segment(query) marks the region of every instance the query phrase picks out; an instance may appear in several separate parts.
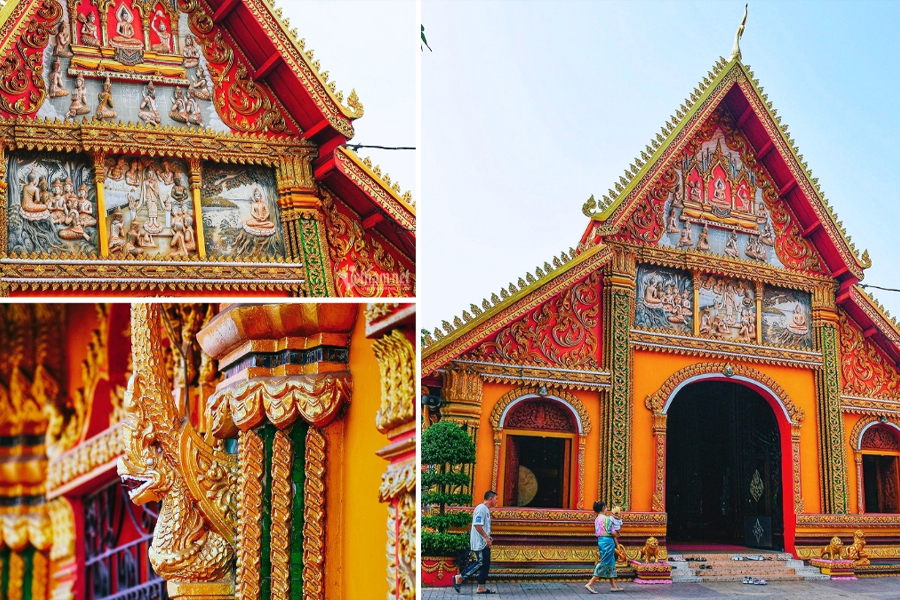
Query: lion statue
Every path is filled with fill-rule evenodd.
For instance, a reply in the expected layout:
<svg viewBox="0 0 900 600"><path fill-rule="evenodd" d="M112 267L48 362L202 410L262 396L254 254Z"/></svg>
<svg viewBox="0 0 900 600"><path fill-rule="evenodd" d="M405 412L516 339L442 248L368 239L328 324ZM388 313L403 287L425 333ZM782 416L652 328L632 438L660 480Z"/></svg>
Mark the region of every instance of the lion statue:
<svg viewBox="0 0 900 600"><path fill-rule="evenodd" d="M864 550L866 544L864 532L860 530L856 530L854 533L854 539L852 544L843 548L843 558L853 560L855 565L869 565L870 563L867 554Z"/></svg>
<svg viewBox="0 0 900 600"><path fill-rule="evenodd" d="M658 555L659 553L659 549L658 540L654 537L650 536L647 540L640 552L639 558L642 562L655 563L659 561Z"/></svg>
<svg viewBox="0 0 900 600"><path fill-rule="evenodd" d="M839 537L835 536L831 540L827 546L823 547L820 554L820 558L834 560L840 559L843 551L843 543Z"/></svg>

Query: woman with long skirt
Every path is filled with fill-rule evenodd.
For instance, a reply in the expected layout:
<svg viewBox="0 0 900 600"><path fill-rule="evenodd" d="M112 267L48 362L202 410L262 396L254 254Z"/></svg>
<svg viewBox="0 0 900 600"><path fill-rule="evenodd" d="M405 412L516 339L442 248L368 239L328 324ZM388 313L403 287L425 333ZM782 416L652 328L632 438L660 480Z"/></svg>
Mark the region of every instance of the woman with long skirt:
<svg viewBox="0 0 900 600"><path fill-rule="evenodd" d="M606 515L606 504L601 501L596 501L593 506L594 511L597 515L595 522L595 533L598 539L598 545L600 560L594 570L593 576L585 586L588 591L593 594L600 593L592 587L598 580L609 579L611 587L611 592L618 592L623 590L616 583L616 563L615 552L618 533L615 529L612 517Z"/></svg>

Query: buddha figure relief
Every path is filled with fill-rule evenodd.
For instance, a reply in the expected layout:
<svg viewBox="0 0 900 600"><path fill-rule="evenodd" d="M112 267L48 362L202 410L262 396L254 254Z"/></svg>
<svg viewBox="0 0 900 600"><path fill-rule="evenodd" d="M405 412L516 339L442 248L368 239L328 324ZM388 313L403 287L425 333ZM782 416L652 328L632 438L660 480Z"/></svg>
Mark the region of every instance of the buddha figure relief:
<svg viewBox="0 0 900 600"><path fill-rule="evenodd" d="M211 94L208 88L205 71L202 65L198 65L195 77L193 78L190 90L190 95L199 100L209 101L211 98Z"/></svg>
<svg viewBox="0 0 900 600"><path fill-rule="evenodd" d="M123 4L121 2L115 12L116 24L116 31L117 35L112 37L109 42L112 47L126 50L130 52L139 51L143 49L143 42L135 37L135 30L133 24L134 16L131 10Z"/></svg>
<svg viewBox="0 0 900 600"><path fill-rule="evenodd" d="M180 123L188 124L188 115L186 103L182 96L181 88L179 86L175 86L173 93L173 99L169 115L171 119Z"/></svg>
<svg viewBox="0 0 900 600"><path fill-rule="evenodd" d="M76 79L75 86L71 94L71 101L69 110L66 114L66 118L72 118L83 115L89 114L91 111L90 107L86 104L86 90L84 86L84 78L80 73Z"/></svg>
<svg viewBox="0 0 900 600"><path fill-rule="evenodd" d="M732 230L726 243L724 251L726 255L730 256L734 258L739 258L739 251L737 245L737 231Z"/></svg>
<svg viewBox="0 0 900 600"><path fill-rule="evenodd" d="M670 210L670 211L666 233L678 233L679 231L677 221L677 217L674 205Z"/></svg>
<svg viewBox="0 0 900 600"><path fill-rule="evenodd" d="M66 214L66 199L63 190L63 185L61 180L57 179L52 183L51 192L48 204L50 211L51 222L55 224L60 224L64 222Z"/></svg>
<svg viewBox="0 0 900 600"><path fill-rule="evenodd" d="M81 23L80 41L82 46L100 48L101 44L98 34L98 30L95 13L91 12L87 14L79 14L77 18L78 22Z"/></svg>
<svg viewBox="0 0 900 600"><path fill-rule="evenodd" d="M708 239L708 225L704 222L703 228L699 235L699 239L695 248L701 251L709 251L710 247Z"/></svg>
<svg viewBox="0 0 900 600"><path fill-rule="evenodd" d="M155 88L152 80L147 86L139 108L138 117L144 122L149 124L160 125L161 121L155 96Z"/></svg>
<svg viewBox="0 0 900 600"><path fill-rule="evenodd" d="M116 207L110 224L109 251L114 253L124 249L126 242L126 236L124 222L124 216L120 207Z"/></svg>
<svg viewBox="0 0 900 600"><path fill-rule="evenodd" d="M112 119L116 118L117 114L113 109L113 103L111 91L111 82L109 76L104 80L103 89L98 96L98 105L95 112L95 116L99 119Z"/></svg>
<svg viewBox="0 0 900 600"><path fill-rule="evenodd" d="M69 91L64 86L60 60L57 58L53 60L51 72L48 77L48 94L50 98L59 97L64 97L69 95Z"/></svg>
<svg viewBox="0 0 900 600"><path fill-rule="evenodd" d="M65 21L61 21L57 28L55 35L55 45L53 55L57 57L71 57L74 55L69 47L71 40L68 28Z"/></svg>
<svg viewBox="0 0 900 600"><path fill-rule="evenodd" d="M276 225L269 220L270 214L261 191L257 186L253 193L253 200L250 207L251 218L244 222L243 228L248 234L258 237L268 237L276 234Z"/></svg>
<svg viewBox="0 0 900 600"><path fill-rule="evenodd" d="M38 175L33 170L26 176L26 182L23 188L20 207L20 214L25 220L34 221L46 219L50 217L48 206L40 201L40 190L38 186Z"/></svg>
<svg viewBox="0 0 900 600"><path fill-rule="evenodd" d="M106 173L106 177L115 181L120 181L124 178L127 166L124 156L119 156L113 165L107 168Z"/></svg>
<svg viewBox="0 0 900 600"><path fill-rule="evenodd" d="M200 53L199 48L195 43L194 38L190 35L185 36L185 44L182 51L183 61L183 65L185 69L194 68L198 66Z"/></svg>
<svg viewBox="0 0 900 600"><path fill-rule="evenodd" d="M171 43L171 34L168 30L165 20L165 15L159 8L151 18L150 23L151 29L156 33L161 42L152 45L151 50L160 53L170 53L172 48Z"/></svg>
<svg viewBox="0 0 900 600"><path fill-rule="evenodd" d="M681 230L681 236L678 245L680 247L688 247L693 246L693 242L691 234L691 224L686 222L683 226Z"/></svg>
<svg viewBox="0 0 900 600"><path fill-rule="evenodd" d="M797 302L792 316L787 324L787 329L798 335L804 335L809 331L809 327L805 318L801 304Z"/></svg>

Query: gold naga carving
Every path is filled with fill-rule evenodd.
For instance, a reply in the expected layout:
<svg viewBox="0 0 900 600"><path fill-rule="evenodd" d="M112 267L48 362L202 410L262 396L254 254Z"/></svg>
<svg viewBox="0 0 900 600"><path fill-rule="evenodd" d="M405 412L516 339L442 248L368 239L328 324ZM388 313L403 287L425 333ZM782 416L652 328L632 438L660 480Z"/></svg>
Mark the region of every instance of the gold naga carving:
<svg viewBox="0 0 900 600"><path fill-rule="evenodd" d="M237 516L236 512L237 464L234 457L209 446L176 407L165 367L165 359L160 338L162 308L157 304L132 304L132 345L134 373L129 383L124 404L126 416L122 424L125 454L119 461L117 470L133 502L139 504L161 500L162 504L148 558L156 572L171 583L230 583L234 554Z"/></svg>
<svg viewBox="0 0 900 600"><path fill-rule="evenodd" d="M286 428L301 418L315 427L323 427L333 420L342 406L350 401L352 387L351 376L349 372L318 375L254 378L218 391L209 399L215 433L220 436L236 427L245 431L263 423L265 417L280 429Z"/></svg>

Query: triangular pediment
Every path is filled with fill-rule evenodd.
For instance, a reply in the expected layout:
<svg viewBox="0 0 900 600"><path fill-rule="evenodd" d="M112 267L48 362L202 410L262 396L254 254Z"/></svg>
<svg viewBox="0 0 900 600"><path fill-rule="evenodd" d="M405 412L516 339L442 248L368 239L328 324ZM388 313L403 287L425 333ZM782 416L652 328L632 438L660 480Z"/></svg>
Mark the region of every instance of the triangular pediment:
<svg viewBox="0 0 900 600"><path fill-rule="evenodd" d="M591 198L583 209L593 220L581 242L588 247L608 238L713 254L844 279L859 280L868 264L868 256L858 257L793 143L753 76L738 59L727 64L722 58L703 81L609 193L598 203Z"/></svg>
<svg viewBox="0 0 900 600"><path fill-rule="evenodd" d="M353 92L343 105L343 97L295 33L281 17L281 12L262 0L122 0L118 2L36 0L9 1L0 13L0 49L5 57L1 68L5 74L0 114L6 118L34 117L80 121L85 117L117 122L206 128L222 133L254 133L305 137L321 144L338 137L340 142L353 137L352 120L361 116L364 109ZM97 99L108 79L114 104Z"/></svg>

